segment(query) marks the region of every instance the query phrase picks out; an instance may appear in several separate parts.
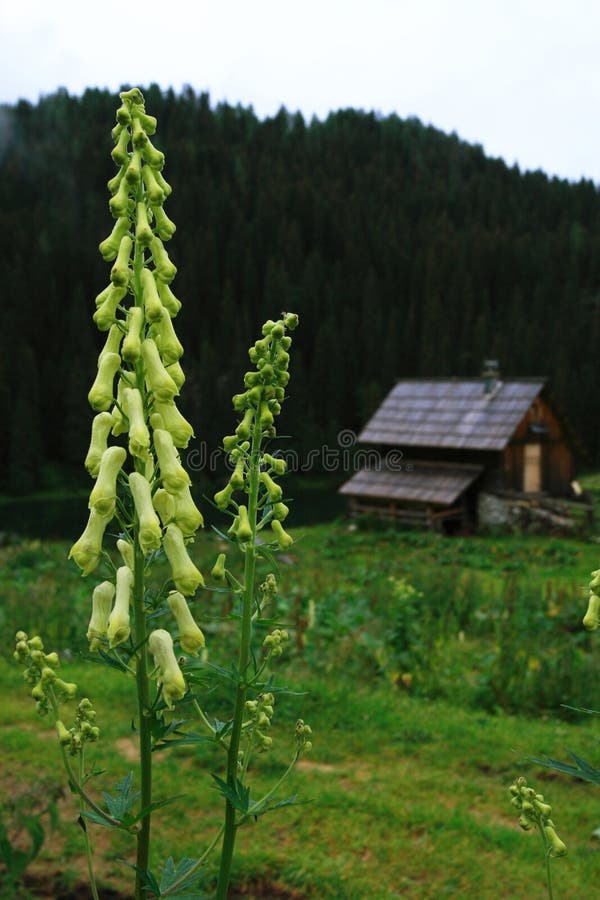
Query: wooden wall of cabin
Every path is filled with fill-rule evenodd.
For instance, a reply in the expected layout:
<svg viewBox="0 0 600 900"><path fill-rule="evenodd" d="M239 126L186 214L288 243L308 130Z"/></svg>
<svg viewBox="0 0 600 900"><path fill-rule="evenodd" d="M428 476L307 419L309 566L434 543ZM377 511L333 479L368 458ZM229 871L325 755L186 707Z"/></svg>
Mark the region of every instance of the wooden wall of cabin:
<svg viewBox="0 0 600 900"><path fill-rule="evenodd" d="M541 453L541 492L557 495L570 494L570 485L575 473L573 454L566 440L562 426L557 418L543 398L538 397L520 423L504 453L503 465L505 489L520 492L526 490L527 445L539 445Z"/></svg>

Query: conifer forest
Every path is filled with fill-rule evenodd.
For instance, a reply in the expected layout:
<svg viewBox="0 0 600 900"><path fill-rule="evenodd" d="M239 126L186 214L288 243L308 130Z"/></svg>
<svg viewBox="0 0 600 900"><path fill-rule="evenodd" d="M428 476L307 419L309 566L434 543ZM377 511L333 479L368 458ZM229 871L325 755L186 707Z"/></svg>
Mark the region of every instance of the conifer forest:
<svg viewBox="0 0 600 900"><path fill-rule="evenodd" d="M215 448L228 428L230 402L246 366L248 341L264 320L290 308L300 315L290 396L281 426L304 452L325 442L335 447L339 429L359 429L399 376L478 376L485 358L497 358L504 376L547 375L550 391L586 448L589 465L600 460L600 431L595 420L600 334L600 196L593 181L572 183L485 157L483 149L413 120L347 109L310 122L283 109L275 117L260 121L250 108L211 104L207 94L165 92L154 85L145 90L148 105L161 123L160 139L170 148L167 176L174 189L168 212L180 227L172 256L180 272L176 288L184 301L179 328L185 340L187 384L182 410L208 448ZM117 97L106 90L89 90L80 98L61 91L40 101L0 107L0 221L2 268L2 326L0 330L0 491L25 494L40 487L49 466L67 481L85 456L92 413L86 401L102 339L92 324L95 297L106 285L106 266L96 248L108 231L106 182L113 176L109 137Z"/></svg>

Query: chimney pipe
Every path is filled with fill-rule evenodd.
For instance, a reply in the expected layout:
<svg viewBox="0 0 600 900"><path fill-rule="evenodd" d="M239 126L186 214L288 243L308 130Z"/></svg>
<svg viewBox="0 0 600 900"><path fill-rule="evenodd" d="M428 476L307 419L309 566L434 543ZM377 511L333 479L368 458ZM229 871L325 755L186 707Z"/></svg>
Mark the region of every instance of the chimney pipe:
<svg viewBox="0 0 600 900"><path fill-rule="evenodd" d="M484 393L488 395L492 394L498 382L500 373L498 360L494 359L485 359L483 365L482 376L484 380Z"/></svg>

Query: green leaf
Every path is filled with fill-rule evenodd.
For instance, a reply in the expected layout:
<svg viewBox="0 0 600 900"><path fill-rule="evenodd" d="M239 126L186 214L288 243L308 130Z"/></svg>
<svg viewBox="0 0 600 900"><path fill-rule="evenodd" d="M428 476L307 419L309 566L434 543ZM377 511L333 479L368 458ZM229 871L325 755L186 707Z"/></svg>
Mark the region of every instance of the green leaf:
<svg viewBox="0 0 600 900"><path fill-rule="evenodd" d="M193 871L197 865L197 860L184 856L176 865L172 857L169 857L165 865L161 867L160 896L171 896L176 897L180 900L202 900L202 895L195 892L191 895L188 891L189 887L203 878L205 873L202 868L198 871Z"/></svg>
<svg viewBox="0 0 600 900"><path fill-rule="evenodd" d="M567 751L575 763L575 766L563 763L548 757L542 759L536 758L528 758L529 761L568 775L579 778L600 786L600 771L596 769L585 760L567 748Z"/></svg>
<svg viewBox="0 0 600 900"><path fill-rule="evenodd" d="M276 809L291 806L304 805L310 801L299 801L295 795L287 799L279 801L269 800L250 807L248 814L255 817L263 815Z"/></svg>
<svg viewBox="0 0 600 900"><path fill-rule="evenodd" d="M124 820L133 807L140 795L140 792L132 792L131 788L133 776L133 772L129 772L125 777L122 782L116 783L114 788L115 792L114 797L103 791L103 796L105 801L107 810L111 817L120 821Z"/></svg>
<svg viewBox="0 0 600 900"><path fill-rule="evenodd" d="M137 865L129 863L124 860L120 860L123 864L132 869L139 874L141 883L143 887L147 888L153 892L157 898L161 896L161 891L158 883L152 872L141 870Z"/></svg>
<svg viewBox="0 0 600 900"><path fill-rule="evenodd" d="M219 791L233 807L243 813L247 813L250 805L250 788L243 785L241 781L237 779L234 787L228 784L212 772L211 776L215 781Z"/></svg>
<svg viewBox="0 0 600 900"><path fill-rule="evenodd" d="M177 745L189 745L205 743L214 743L215 738L205 735L201 735L190 732L181 737L163 741L152 748L154 752L165 750Z"/></svg>

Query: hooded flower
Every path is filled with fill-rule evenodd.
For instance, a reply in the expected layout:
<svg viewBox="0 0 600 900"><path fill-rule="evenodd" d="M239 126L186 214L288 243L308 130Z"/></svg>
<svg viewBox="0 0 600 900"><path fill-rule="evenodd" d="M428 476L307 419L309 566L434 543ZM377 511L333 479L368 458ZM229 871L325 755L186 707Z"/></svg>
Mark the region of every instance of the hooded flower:
<svg viewBox="0 0 600 900"><path fill-rule="evenodd" d="M173 702L183 698L186 692L185 682L174 653L173 642L170 634L165 629L157 629L151 633L148 642L148 648L154 659L155 664L159 671L159 680L162 685L162 693L164 701L170 710L173 706Z"/></svg>
<svg viewBox="0 0 600 900"><path fill-rule="evenodd" d="M182 649L187 653L196 657L199 650L205 647L205 639L202 632L196 623L189 608L185 598L179 591L173 591L168 594L167 602L176 620L179 631L179 639Z"/></svg>

